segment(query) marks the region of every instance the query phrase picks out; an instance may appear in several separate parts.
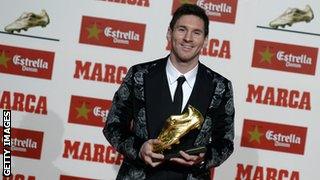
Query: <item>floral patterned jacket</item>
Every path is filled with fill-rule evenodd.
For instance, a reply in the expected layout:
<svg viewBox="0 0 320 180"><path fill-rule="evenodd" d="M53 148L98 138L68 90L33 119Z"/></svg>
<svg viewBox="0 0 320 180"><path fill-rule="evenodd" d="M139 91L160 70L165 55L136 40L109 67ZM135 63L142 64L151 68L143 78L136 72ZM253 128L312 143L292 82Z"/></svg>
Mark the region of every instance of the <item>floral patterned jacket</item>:
<svg viewBox="0 0 320 180"><path fill-rule="evenodd" d="M139 150L143 143L149 139L148 133L147 122L148 112L146 112L146 99L145 86L147 82L154 81L152 77L159 69L164 68L168 57L161 59L136 65L130 68L122 84L116 92L114 96L112 106L109 112L103 133L111 145L115 147L118 152L124 155L124 160L118 173L117 179L122 180L141 180L146 179L146 172L147 166L139 157ZM210 168L218 166L226 160L230 156L233 151L234 127L234 108L232 86L230 81L217 73L208 68L199 62L198 74L202 72L201 80L205 82L204 86L206 91L211 92L210 97L206 97L206 99L210 98L204 117L204 122L194 143L194 146L206 146L207 150L204 162L194 167L194 173L189 173L187 179L210 179L209 174ZM202 89L198 89L202 93ZM198 75L196 80L198 82Z"/></svg>

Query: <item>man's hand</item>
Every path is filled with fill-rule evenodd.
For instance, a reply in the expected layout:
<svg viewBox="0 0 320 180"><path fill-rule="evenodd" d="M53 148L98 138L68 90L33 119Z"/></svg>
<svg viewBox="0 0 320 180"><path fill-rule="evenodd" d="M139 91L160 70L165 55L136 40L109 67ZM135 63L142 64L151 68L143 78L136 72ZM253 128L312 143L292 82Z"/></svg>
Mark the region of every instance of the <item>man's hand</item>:
<svg viewBox="0 0 320 180"><path fill-rule="evenodd" d="M180 151L180 156L181 154L182 158L172 158L169 160L183 165L190 166L197 164L198 164L204 160L204 155L206 154L202 153L198 154L200 155L190 155L184 152L185 151Z"/></svg>
<svg viewBox="0 0 320 180"><path fill-rule="evenodd" d="M145 163L151 165L153 167L155 167L161 164L164 160L164 155L156 153L153 152L153 146L162 142L157 139L150 139L143 144L140 149L139 156Z"/></svg>

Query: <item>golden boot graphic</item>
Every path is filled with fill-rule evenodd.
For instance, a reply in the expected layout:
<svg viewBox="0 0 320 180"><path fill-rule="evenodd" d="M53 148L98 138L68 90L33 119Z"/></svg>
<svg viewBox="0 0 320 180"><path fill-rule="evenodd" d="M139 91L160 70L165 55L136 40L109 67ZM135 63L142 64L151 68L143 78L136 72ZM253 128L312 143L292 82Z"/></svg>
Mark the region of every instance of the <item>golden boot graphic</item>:
<svg viewBox="0 0 320 180"><path fill-rule="evenodd" d="M273 20L269 23L269 26L273 28L278 28L280 25L283 29L286 25L290 26L295 23L306 21L304 22L309 22L314 18L314 14L310 6L308 5L307 4L304 10L301 10L297 8L289 8L281 15L277 18Z"/></svg>
<svg viewBox="0 0 320 180"><path fill-rule="evenodd" d="M161 141L162 143L153 147L154 152L161 153L166 149L171 149L172 144L179 144L179 139L190 131L197 128L200 129L201 126L204 120L204 119L201 113L195 108L190 105L189 104L188 109L185 113L184 113L180 115L173 115L169 117L166 121L164 126L159 135L157 139Z"/></svg>
<svg viewBox="0 0 320 180"><path fill-rule="evenodd" d="M8 25L4 28L6 32L12 33L15 31L19 32L22 30L28 31L28 28L39 26L44 27L48 25L50 21L49 17L46 11L45 10L41 10L40 14L36 14L31 12L26 12L21 15L18 19Z"/></svg>

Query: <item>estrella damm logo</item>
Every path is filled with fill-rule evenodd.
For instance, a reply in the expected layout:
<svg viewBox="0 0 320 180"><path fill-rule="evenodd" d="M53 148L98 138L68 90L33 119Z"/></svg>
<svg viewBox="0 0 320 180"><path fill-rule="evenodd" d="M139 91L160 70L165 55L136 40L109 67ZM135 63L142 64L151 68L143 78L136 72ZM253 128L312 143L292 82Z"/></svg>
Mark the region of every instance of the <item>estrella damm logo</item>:
<svg viewBox="0 0 320 180"><path fill-rule="evenodd" d="M73 123L87 125L102 127L104 127L105 121L105 119L108 114L109 110L111 107L112 101L108 100L86 97L72 95L70 105L68 122Z"/></svg>
<svg viewBox="0 0 320 180"><path fill-rule="evenodd" d="M15 128L11 128L12 132L11 133L11 151L13 156L29 158L36 159L41 159L42 148L43 142L43 132L26 129ZM3 129L1 126L0 131L1 135L3 133ZM2 155L2 142L1 144L0 152Z"/></svg>
<svg viewBox="0 0 320 180"><path fill-rule="evenodd" d="M241 140L241 146L246 147L269 150L283 152L298 154L304 155L304 153L306 140L307 128L303 127L274 123L258 121L245 119L244 122Z"/></svg>
<svg viewBox="0 0 320 180"><path fill-rule="evenodd" d="M99 18L95 17L83 16L82 21L80 36L79 42L82 43L103 46L124 49L138 51L143 51L144 40L146 25L144 24L115 20Z"/></svg>
<svg viewBox="0 0 320 180"><path fill-rule="evenodd" d="M172 14L183 4L195 4L204 9L209 18L210 21L215 21L229 23L233 24L235 23L237 7L237 0L173 0Z"/></svg>
<svg viewBox="0 0 320 180"><path fill-rule="evenodd" d="M260 40L255 40L253 55L252 63L252 67L262 68L267 69L297 73L312 75L315 75L315 71L317 62L318 48L296 45L279 43L277 42L264 41Z"/></svg>
<svg viewBox="0 0 320 180"><path fill-rule="evenodd" d="M54 57L54 52L45 51L10 46L4 45L0 45L0 72L4 73L24 76L40 78L45 79L51 79L53 67Z"/></svg>

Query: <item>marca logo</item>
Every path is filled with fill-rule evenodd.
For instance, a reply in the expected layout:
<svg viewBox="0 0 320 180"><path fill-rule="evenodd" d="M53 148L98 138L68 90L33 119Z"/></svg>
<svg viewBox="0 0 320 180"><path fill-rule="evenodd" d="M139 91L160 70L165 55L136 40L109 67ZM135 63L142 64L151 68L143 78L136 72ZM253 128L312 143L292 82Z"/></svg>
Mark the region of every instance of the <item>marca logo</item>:
<svg viewBox="0 0 320 180"><path fill-rule="evenodd" d="M259 40L255 40L252 63L252 67L262 68L283 71L298 73L311 75L315 75L315 71L317 62L318 48L286 44L279 43Z"/></svg>
<svg viewBox="0 0 320 180"><path fill-rule="evenodd" d="M80 36L79 42L82 43L110 47L124 49L139 51L143 51L144 38L146 26L145 24L141 24L129 22L115 20L98 18L94 17L83 16L82 21Z"/></svg>
<svg viewBox="0 0 320 180"><path fill-rule="evenodd" d="M95 180L93 179L86 178L80 177L70 176L64 175L60 175L60 180Z"/></svg>
<svg viewBox="0 0 320 180"><path fill-rule="evenodd" d="M229 23L230 23L234 24L235 22L237 6L237 0L173 0L172 14L183 4L195 4L204 9L209 18L209 20L214 21Z"/></svg>
<svg viewBox="0 0 320 180"><path fill-rule="evenodd" d="M11 138L11 149L12 155L20 157L23 157L35 159L40 159L41 157L42 146L43 140L43 132L36 131L23 129L13 128L12 127ZM2 147L3 143L1 143L1 147L0 151L1 155L3 153L3 149ZM3 127L1 127L0 129L1 135L3 132ZM1 142L3 141L1 138Z"/></svg>
<svg viewBox="0 0 320 180"><path fill-rule="evenodd" d="M123 79L125 76L127 72L127 67L121 66L117 67L113 65L109 64L105 64L88 62L88 61L85 62L78 60L74 62L76 65L75 69L74 78L88 80L97 81L101 82L117 84L121 84Z"/></svg>
<svg viewBox="0 0 320 180"><path fill-rule="evenodd" d="M51 79L53 66L54 56L53 52L37 50L8 46L4 45L0 45L0 72L9 74L20 75L24 76L40 78L45 79Z"/></svg>
<svg viewBox="0 0 320 180"><path fill-rule="evenodd" d="M107 115L111 106L112 102L113 101L86 97L76 96L73 95L71 98L71 102L70 105L68 122L73 123L87 125L102 127L104 127L105 123L105 118Z"/></svg>
<svg viewBox="0 0 320 180"><path fill-rule="evenodd" d="M307 128L303 127L287 125L274 123L263 122L245 119L244 122L241 141L241 146L276 151L298 154L304 155L304 153L306 138Z"/></svg>
<svg viewBox="0 0 320 180"><path fill-rule="evenodd" d="M271 180L279 180L286 179L295 180L299 180L300 178L299 171L289 171L285 169L278 169L270 167L255 166L251 165L237 164L237 172L235 180L264 180L262 179Z"/></svg>
<svg viewBox="0 0 320 180"><path fill-rule="evenodd" d="M199 53L203 56L216 57L218 58L229 59L231 58L230 47L230 41L226 40L212 39L210 39L206 47L202 48L201 53ZM168 41L167 43L166 50L171 50L171 42Z"/></svg>
<svg viewBox="0 0 320 180"><path fill-rule="evenodd" d="M1 91L0 89L0 109L8 109L25 112L39 114L47 115L47 100L45 96L38 96L31 94L24 94L19 92Z"/></svg>
<svg viewBox="0 0 320 180"><path fill-rule="evenodd" d="M149 7L150 6L149 4L149 0L101 0L104 1L118 3L126 4L130 5L139 6Z"/></svg>
<svg viewBox="0 0 320 180"><path fill-rule="evenodd" d="M100 144L94 144L87 142L73 141L69 140L65 140L64 145L64 149L63 158L68 158L85 161L90 161L94 162L110 164L119 165L122 163L124 157L116 151L114 147Z"/></svg>
<svg viewBox="0 0 320 180"><path fill-rule="evenodd" d="M11 176L9 177L3 177L3 180L36 180L36 177L34 176L30 176L22 174L11 174Z"/></svg>
<svg viewBox="0 0 320 180"><path fill-rule="evenodd" d="M289 90L282 88L265 87L260 85L255 87L255 85L249 84L248 85L248 92L246 100L248 102L254 102L259 104L263 104L275 106L279 106L297 109L311 110L311 97L310 92L300 92L297 90Z"/></svg>

